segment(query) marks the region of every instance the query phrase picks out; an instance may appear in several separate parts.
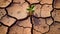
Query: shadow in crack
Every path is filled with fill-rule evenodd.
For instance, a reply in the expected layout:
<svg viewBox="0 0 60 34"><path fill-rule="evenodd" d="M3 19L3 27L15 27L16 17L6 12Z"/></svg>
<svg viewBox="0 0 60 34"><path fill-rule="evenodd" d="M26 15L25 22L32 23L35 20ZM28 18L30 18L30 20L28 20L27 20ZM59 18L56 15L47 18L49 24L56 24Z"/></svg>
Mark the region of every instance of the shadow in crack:
<svg viewBox="0 0 60 34"><path fill-rule="evenodd" d="M39 17L38 16L36 13L32 15L34 16L33 17L37 18L41 18Z"/></svg>
<svg viewBox="0 0 60 34"><path fill-rule="evenodd" d="M33 17L33 21L35 26L40 25L40 20L37 18ZM34 15L39 16L37 14Z"/></svg>

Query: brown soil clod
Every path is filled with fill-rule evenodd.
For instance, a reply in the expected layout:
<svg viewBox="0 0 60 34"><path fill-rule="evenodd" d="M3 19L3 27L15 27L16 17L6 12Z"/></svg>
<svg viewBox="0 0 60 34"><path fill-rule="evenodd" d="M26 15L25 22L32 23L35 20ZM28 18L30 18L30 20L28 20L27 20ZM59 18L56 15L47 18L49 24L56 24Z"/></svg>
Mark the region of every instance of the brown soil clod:
<svg viewBox="0 0 60 34"><path fill-rule="evenodd" d="M0 7L3 8L7 7L12 1L13 0L0 0Z"/></svg>

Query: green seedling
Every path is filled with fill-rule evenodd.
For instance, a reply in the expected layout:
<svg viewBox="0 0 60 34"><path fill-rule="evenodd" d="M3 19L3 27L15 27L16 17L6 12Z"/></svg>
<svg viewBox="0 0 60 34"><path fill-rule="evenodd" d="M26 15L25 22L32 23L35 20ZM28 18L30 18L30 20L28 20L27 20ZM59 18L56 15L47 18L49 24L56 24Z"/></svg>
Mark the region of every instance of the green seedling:
<svg viewBox="0 0 60 34"><path fill-rule="evenodd" d="M32 5L30 5L32 6L27 9L29 13L29 15L32 15L34 12L34 7L36 6Z"/></svg>

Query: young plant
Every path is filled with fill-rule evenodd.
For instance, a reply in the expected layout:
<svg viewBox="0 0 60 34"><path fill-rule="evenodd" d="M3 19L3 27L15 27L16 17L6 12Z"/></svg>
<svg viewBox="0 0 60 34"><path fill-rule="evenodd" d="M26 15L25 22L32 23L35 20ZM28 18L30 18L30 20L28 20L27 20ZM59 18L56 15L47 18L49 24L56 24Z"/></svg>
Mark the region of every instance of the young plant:
<svg viewBox="0 0 60 34"><path fill-rule="evenodd" d="M33 15L34 11L34 7L36 6L32 5L30 5L32 6L27 9L29 13L29 15Z"/></svg>

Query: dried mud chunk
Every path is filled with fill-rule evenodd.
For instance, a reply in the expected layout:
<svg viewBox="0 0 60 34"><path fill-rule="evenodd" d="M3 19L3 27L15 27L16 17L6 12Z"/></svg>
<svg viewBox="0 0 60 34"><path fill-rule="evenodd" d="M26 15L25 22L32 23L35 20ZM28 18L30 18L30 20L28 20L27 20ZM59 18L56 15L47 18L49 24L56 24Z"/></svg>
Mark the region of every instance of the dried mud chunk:
<svg viewBox="0 0 60 34"><path fill-rule="evenodd" d="M15 19L8 16L4 16L6 17L3 17L0 21L1 22L6 25L11 26L16 20Z"/></svg>
<svg viewBox="0 0 60 34"><path fill-rule="evenodd" d="M28 19L21 21L17 21L17 23L16 24L20 26L27 27L32 27L32 25L29 18Z"/></svg>
<svg viewBox="0 0 60 34"><path fill-rule="evenodd" d="M33 34L41 34L43 33L33 30Z"/></svg>
<svg viewBox="0 0 60 34"><path fill-rule="evenodd" d="M6 13L6 11L4 9L0 9L0 20Z"/></svg>
<svg viewBox="0 0 60 34"><path fill-rule="evenodd" d="M28 4L26 3L25 3L21 5L17 4L12 4L12 6L7 8L8 12L9 15L14 17L18 19L22 19L27 17L27 10L26 9L28 8Z"/></svg>
<svg viewBox="0 0 60 34"><path fill-rule="evenodd" d="M29 1L32 5L34 3L38 3L40 1L36 0L26 0Z"/></svg>
<svg viewBox="0 0 60 34"><path fill-rule="evenodd" d="M41 17L47 17L51 16L50 12L51 12L53 8L52 9L52 5L43 5L41 11Z"/></svg>
<svg viewBox="0 0 60 34"><path fill-rule="evenodd" d="M9 28L2 25L0 27L0 34L6 34L8 29Z"/></svg>
<svg viewBox="0 0 60 34"><path fill-rule="evenodd" d="M50 25L50 31L47 33L45 34L60 34L60 23L55 22L51 27Z"/></svg>
<svg viewBox="0 0 60 34"><path fill-rule="evenodd" d="M40 19L42 18L39 19L33 18L33 22L34 26L33 24L35 30L40 31L42 33L48 32L49 30L49 26L46 24L45 19Z"/></svg>
<svg viewBox="0 0 60 34"><path fill-rule="evenodd" d="M60 8L60 0L54 0L54 8Z"/></svg>
<svg viewBox="0 0 60 34"><path fill-rule="evenodd" d="M39 4L35 5L35 6L34 10L35 8L34 16L39 17L41 17L41 6L42 5Z"/></svg>
<svg viewBox="0 0 60 34"><path fill-rule="evenodd" d="M25 2L25 0L13 0L14 3L21 4Z"/></svg>
<svg viewBox="0 0 60 34"><path fill-rule="evenodd" d="M60 23L60 10L54 10L52 13L52 17L53 17L55 21L59 21Z"/></svg>
<svg viewBox="0 0 60 34"><path fill-rule="evenodd" d="M24 30L23 34L31 34L31 28L24 28Z"/></svg>
<svg viewBox="0 0 60 34"><path fill-rule="evenodd" d="M31 34L31 28L26 28L20 27L16 25L15 25L11 27L9 33L10 34Z"/></svg>
<svg viewBox="0 0 60 34"><path fill-rule="evenodd" d="M47 24L50 25L54 22L53 21L52 18L46 18Z"/></svg>
<svg viewBox="0 0 60 34"><path fill-rule="evenodd" d="M54 0L41 0L41 4L52 4L52 1Z"/></svg>
<svg viewBox="0 0 60 34"><path fill-rule="evenodd" d="M24 32L23 27L20 27L16 25L15 25L11 27L9 33L10 34L23 34L23 30Z"/></svg>
<svg viewBox="0 0 60 34"><path fill-rule="evenodd" d="M0 7L3 8L7 7L12 1L13 0L0 0Z"/></svg>

